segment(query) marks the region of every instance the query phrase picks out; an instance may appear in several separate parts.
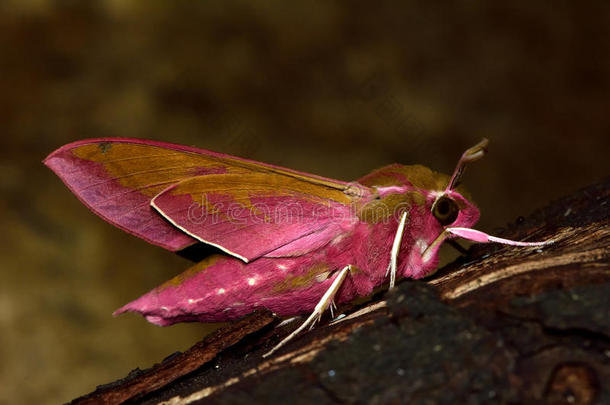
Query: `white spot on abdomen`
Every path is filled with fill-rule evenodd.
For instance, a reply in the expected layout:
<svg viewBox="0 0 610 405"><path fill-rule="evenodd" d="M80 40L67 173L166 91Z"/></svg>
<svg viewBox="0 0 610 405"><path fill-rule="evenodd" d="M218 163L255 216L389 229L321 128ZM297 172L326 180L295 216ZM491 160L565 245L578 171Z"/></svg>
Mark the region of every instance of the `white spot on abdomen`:
<svg viewBox="0 0 610 405"><path fill-rule="evenodd" d="M247 281L249 286L251 286L255 285L256 281L255 278L249 278Z"/></svg>
<svg viewBox="0 0 610 405"><path fill-rule="evenodd" d="M188 304L194 304L199 302L203 300L203 298L195 299L189 298L188 300Z"/></svg>

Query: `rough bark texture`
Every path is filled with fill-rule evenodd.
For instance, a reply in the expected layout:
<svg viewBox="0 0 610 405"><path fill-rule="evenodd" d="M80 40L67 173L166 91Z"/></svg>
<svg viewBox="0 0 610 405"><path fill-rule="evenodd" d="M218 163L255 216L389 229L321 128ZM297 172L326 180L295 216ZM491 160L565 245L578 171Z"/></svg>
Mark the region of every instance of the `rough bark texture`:
<svg viewBox="0 0 610 405"><path fill-rule="evenodd" d="M154 404L165 401L170 404L223 403L338 403L564 403L575 404L610 403L610 227L609 222L610 178L557 201L525 218L520 218L502 232L505 237L534 240L555 239L556 243L544 248L516 248L492 245L475 245L461 258L443 269L428 281L402 281L394 291L378 294L371 302L347 312L348 316L331 324L325 323L295 340L269 359L260 357L295 327L297 322L275 329L278 322L268 313L255 314L207 338L185 353L174 356L149 370L132 373L123 380L104 386L72 403L135 403Z"/></svg>

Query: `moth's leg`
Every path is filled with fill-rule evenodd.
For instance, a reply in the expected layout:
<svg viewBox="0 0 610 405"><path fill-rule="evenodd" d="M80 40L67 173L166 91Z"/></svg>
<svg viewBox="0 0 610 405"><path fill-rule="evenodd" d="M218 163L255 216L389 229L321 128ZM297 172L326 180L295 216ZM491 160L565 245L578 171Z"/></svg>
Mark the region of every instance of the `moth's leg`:
<svg viewBox="0 0 610 405"><path fill-rule="evenodd" d="M339 272L330 286L324 294L314 309L313 313L308 317L302 325L285 338L270 351L263 355L263 357L269 356L287 343L308 326L312 327L321 317L324 311L333 303L333 299L339 288L346 277L349 271L351 271L353 267L352 265L348 265Z"/></svg>
<svg viewBox="0 0 610 405"><path fill-rule="evenodd" d="M390 282L389 289L392 289L395 285L396 276L397 272L397 259L401 244L405 226L407 217L407 212L403 212L392 246L390 262L386 270L386 277L389 271L390 275Z"/></svg>
<svg viewBox="0 0 610 405"><path fill-rule="evenodd" d="M299 316L295 316L295 317L288 318L279 323L276 327L277 328L284 326L295 321L299 318Z"/></svg>

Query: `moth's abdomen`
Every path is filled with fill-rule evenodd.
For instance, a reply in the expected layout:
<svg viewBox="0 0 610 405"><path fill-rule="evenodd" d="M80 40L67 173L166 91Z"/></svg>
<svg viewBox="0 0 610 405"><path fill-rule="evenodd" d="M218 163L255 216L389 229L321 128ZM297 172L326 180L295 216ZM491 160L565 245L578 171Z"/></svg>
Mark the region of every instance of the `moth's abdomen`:
<svg viewBox="0 0 610 405"><path fill-rule="evenodd" d="M237 319L259 308L266 308L281 316L289 316L311 312L320 298L332 282L331 278L336 266L317 257L277 258L261 258L247 264L237 259L223 255L214 255L191 267L185 272L116 311L115 315L127 312L141 313L149 322L162 326L166 326L179 322L195 321L204 322L222 322Z"/></svg>

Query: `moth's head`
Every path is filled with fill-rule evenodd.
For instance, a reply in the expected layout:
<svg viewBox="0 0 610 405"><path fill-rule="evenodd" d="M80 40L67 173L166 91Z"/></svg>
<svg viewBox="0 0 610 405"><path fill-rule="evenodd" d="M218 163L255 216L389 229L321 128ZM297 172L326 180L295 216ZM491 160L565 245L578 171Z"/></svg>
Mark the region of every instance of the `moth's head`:
<svg viewBox="0 0 610 405"><path fill-rule="evenodd" d="M433 270L433 258L437 257L438 247L448 238L460 237L471 241L484 243L493 242L516 246L542 246L553 242L521 242L495 237L471 228L477 221L479 217L479 210L464 194L458 186L465 167L469 163L477 160L484 156L488 142L485 138L481 142L464 152L460 159L454 172L443 191L433 191L428 194L427 200L431 215L438 227L427 227L432 230L427 236L431 238L420 252L415 251L411 259L412 263L411 268L419 269L410 277L420 278L428 274Z"/></svg>

